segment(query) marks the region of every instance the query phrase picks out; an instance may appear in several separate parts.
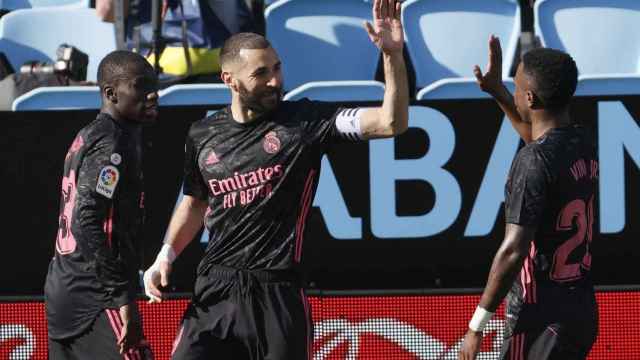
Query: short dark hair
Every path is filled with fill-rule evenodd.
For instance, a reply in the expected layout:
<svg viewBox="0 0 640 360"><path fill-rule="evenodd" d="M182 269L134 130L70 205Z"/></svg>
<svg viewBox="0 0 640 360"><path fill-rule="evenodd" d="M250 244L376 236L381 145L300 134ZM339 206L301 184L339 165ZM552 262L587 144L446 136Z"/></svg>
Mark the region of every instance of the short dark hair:
<svg viewBox="0 0 640 360"><path fill-rule="evenodd" d="M101 61L98 67L97 81L100 88L102 89L108 84L119 78L124 78L145 67L153 71L153 69L146 59L139 54L130 51L122 50L116 50L106 55Z"/></svg>
<svg viewBox="0 0 640 360"><path fill-rule="evenodd" d="M545 109L556 111L562 110L569 104L577 86L578 70L575 62L571 56L561 51L547 48L539 48L526 52L522 59L524 72L533 79L536 94L541 101Z"/></svg>
<svg viewBox="0 0 640 360"><path fill-rule="evenodd" d="M221 66L227 63L237 60L240 50L245 49L265 49L271 47L271 45L267 39L263 36L258 34L247 32L241 32L233 35L226 40L221 49L219 57Z"/></svg>

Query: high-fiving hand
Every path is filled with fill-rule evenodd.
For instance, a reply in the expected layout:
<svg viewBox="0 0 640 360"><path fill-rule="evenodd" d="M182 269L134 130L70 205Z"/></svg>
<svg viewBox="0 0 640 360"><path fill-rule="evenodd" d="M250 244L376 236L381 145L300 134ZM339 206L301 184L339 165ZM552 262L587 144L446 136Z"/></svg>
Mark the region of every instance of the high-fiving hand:
<svg viewBox="0 0 640 360"><path fill-rule="evenodd" d="M502 52L500 42L498 37L491 35L489 42L489 58L487 66L486 73L483 74L479 66L475 65L474 70L474 74L479 87L484 91L494 96L496 95L499 90L503 87L502 76Z"/></svg>
<svg viewBox="0 0 640 360"><path fill-rule="evenodd" d="M373 26L370 22L365 22L365 28L371 40L384 54L389 55L400 53L401 55L404 44L404 39L401 18L401 3L397 0L375 0L373 3Z"/></svg>

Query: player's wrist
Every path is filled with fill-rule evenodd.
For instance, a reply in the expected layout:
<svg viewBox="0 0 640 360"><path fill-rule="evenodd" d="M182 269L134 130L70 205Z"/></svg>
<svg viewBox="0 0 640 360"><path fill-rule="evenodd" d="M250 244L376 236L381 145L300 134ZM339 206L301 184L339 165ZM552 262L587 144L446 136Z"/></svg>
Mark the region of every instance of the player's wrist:
<svg viewBox="0 0 640 360"><path fill-rule="evenodd" d="M177 256L176 253L174 249L171 245L164 243L157 256L156 259L155 263L158 263L162 261L165 261L171 264L174 262Z"/></svg>
<svg viewBox="0 0 640 360"><path fill-rule="evenodd" d="M384 61L388 61L394 63L400 61L404 61L403 53L402 48L399 50L395 50L391 51L383 52L383 59Z"/></svg>
<svg viewBox="0 0 640 360"><path fill-rule="evenodd" d="M475 311L470 321L468 326L471 331L476 332L482 333L482 332L494 314L494 312L490 312L483 308L478 306Z"/></svg>
<svg viewBox="0 0 640 360"><path fill-rule="evenodd" d="M500 80L498 84L497 83L495 87L490 93L493 98L500 102L505 102L505 104L509 100L511 95L508 89L502 80Z"/></svg>

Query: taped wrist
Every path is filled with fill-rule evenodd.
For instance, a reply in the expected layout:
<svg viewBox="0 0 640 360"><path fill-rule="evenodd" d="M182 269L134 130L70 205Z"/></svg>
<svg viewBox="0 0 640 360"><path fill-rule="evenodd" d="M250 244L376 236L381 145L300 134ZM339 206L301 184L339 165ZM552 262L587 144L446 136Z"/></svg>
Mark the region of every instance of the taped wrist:
<svg viewBox="0 0 640 360"><path fill-rule="evenodd" d="M156 263L160 261L166 261L172 264L176 257L176 255L175 251L171 245L165 243L160 250L156 258Z"/></svg>
<svg viewBox="0 0 640 360"><path fill-rule="evenodd" d="M469 329L476 332L482 332L487 324L491 319L494 314L493 312L490 312L479 306L475 310L473 317L469 323Z"/></svg>

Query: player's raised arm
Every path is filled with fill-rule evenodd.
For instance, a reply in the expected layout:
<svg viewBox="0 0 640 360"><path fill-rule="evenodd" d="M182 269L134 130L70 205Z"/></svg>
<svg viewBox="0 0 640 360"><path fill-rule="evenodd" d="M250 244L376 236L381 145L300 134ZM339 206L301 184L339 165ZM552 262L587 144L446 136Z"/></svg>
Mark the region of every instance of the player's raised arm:
<svg viewBox="0 0 640 360"><path fill-rule="evenodd" d="M399 0L374 0L373 5L373 26L366 21L365 26L371 40L382 52L385 80L385 92L382 107L368 109L363 112L360 125L363 139L391 137L402 133L408 128L408 117L409 95L406 67L403 55L404 39L401 21L401 5Z"/></svg>
<svg viewBox="0 0 640 360"><path fill-rule="evenodd" d="M531 125L523 121L517 110L513 97L502 81L502 53L500 41L498 37L491 35L489 42L489 61L484 75L477 64L474 68L474 74L480 88L492 96L510 120L512 125L526 143L528 143L532 140L531 131Z"/></svg>

